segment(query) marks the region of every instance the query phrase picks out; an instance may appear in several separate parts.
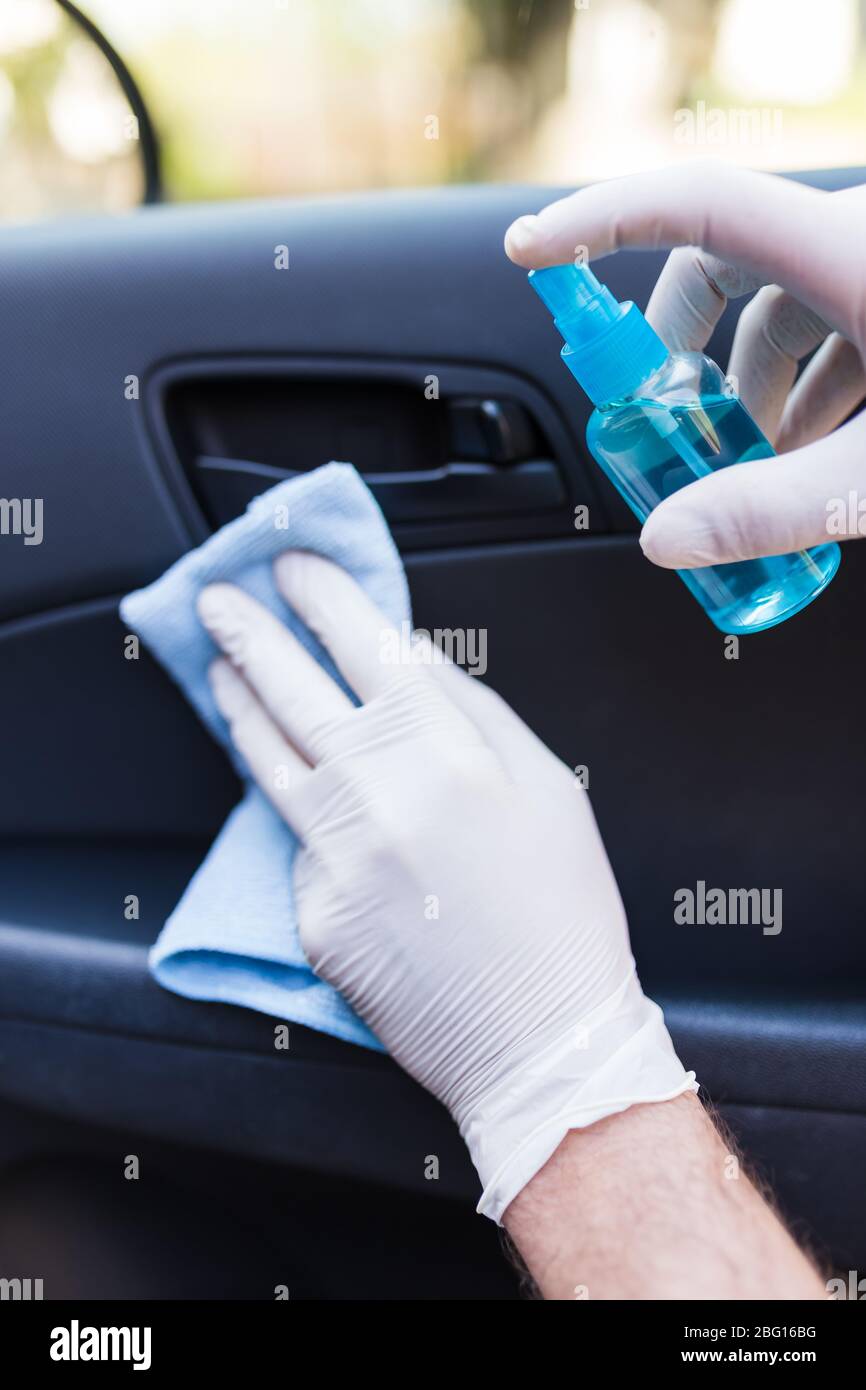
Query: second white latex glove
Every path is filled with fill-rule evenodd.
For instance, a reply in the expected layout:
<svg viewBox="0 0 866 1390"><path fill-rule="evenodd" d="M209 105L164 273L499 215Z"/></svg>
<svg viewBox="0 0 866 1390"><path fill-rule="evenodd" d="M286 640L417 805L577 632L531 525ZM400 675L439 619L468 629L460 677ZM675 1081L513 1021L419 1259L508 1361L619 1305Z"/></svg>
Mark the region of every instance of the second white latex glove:
<svg viewBox="0 0 866 1390"><path fill-rule="evenodd" d="M568 1133L636 1103L665 1100L695 1086L677 1058L658 1007L644 996L635 972L624 911L585 790L500 698L455 666L392 659L400 644L379 611L347 574L318 556L290 551L276 563L276 580L286 599L321 641L362 703L357 708L278 620L239 589L217 584L202 592L201 618L228 658L211 671L215 698L253 775L303 843L294 878L302 943L314 969L345 996L404 1068L448 1107L466 1141L484 1188L479 1208L496 1221Z"/></svg>
<svg viewBox="0 0 866 1390"><path fill-rule="evenodd" d="M866 396L866 265L861 248L866 226L866 187L829 194L777 177L703 162L595 184L516 222L506 234L506 250L521 266L538 267L569 261L577 252L595 259L621 248L673 248L648 305L646 316L671 351L703 351L729 299L759 290L739 319L728 370L738 395L781 456L721 469L679 490L656 507L643 528L641 544L649 559L667 568L692 568L789 552L866 533L866 413L843 423ZM815 355L795 382L800 361L816 348Z"/></svg>

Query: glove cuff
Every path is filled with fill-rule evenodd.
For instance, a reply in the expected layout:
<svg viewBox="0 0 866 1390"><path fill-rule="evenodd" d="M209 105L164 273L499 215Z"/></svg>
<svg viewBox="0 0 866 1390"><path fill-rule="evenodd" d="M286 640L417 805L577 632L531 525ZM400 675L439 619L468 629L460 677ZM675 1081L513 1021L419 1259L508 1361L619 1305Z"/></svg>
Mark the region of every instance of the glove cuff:
<svg viewBox="0 0 866 1390"><path fill-rule="evenodd" d="M666 1101L698 1087L694 1072L686 1072L676 1054L660 1008L644 995L633 969L621 988L587 1018L580 1022L474 1105L460 1127L484 1189L476 1210L500 1224L506 1208L553 1154L570 1129L583 1128L636 1104Z"/></svg>

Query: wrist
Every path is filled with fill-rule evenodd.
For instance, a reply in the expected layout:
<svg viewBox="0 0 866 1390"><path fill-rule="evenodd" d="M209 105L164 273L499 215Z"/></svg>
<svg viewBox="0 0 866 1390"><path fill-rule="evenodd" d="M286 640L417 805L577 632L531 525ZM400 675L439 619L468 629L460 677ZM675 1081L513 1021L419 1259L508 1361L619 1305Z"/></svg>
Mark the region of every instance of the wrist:
<svg viewBox="0 0 866 1390"><path fill-rule="evenodd" d="M487 1086L468 1111L455 1115L484 1188L477 1210L499 1223L507 1207L554 1153L570 1130L584 1129L635 1104L660 1102L697 1088L693 1073L686 1072L676 1055L660 1009L643 994L633 967L619 988L591 1014L550 1039L531 1039L524 1045L519 1060L509 1053L509 1069Z"/></svg>
<svg viewBox="0 0 866 1390"><path fill-rule="evenodd" d="M719 1132L695 1094L685 1094L660 1104L638 1104L591 1127L569 1133L551 1157L508 1206L503 1223L543 1296L549 1299L812 1299L826 1296L821 1279L749 1179L730 1140Z"/></svg>

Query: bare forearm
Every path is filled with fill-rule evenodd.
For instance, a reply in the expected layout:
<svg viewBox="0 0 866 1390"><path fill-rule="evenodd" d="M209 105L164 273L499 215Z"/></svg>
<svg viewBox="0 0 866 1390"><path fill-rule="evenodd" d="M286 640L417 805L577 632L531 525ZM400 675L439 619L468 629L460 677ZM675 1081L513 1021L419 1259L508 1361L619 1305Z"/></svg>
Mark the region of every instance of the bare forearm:
<svg viewBox="0 0 866 1390"><path fill-rule="evenodd" d="M695 1095L687 1094L665 1103L635 1106L586 1129L571 1131L550 1160L507 1209L503 1223L543 1296L548 1299L815 1299L826 1296L820 1277L739 1165Z"/></svg>

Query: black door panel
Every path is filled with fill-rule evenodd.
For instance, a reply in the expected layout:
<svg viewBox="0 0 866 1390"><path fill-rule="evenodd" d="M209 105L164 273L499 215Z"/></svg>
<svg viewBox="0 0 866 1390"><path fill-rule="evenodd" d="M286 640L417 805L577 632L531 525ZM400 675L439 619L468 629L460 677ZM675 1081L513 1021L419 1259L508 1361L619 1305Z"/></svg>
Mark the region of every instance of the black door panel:
<svg viewBox="0 0 866 1390"><path fill-rule="evenodd" d="M237 779L172 684L148 657L126 662L116 602L124 590L149 581L274 476L325 462L335 445L320 407L334 391L342 427L396 525L420 627L487 628L489 679L569 765L588 767L590 792L628 911L644 984L664 1003L684 1058L772 1171L785 1201L838 1259L866 1261L866 1206L857 1162L836 1161L866 1144L865 950L858 885L866 754L861 725L866 549L849 546L830 592L790 623L742 644L736 662L677 578L643 561L631 516L589 459L582 439L589 407L559 360L556 332L500 246L510 218L549 200L551 189L462 190L293 204L163 210L0 235L4 403L0 424L6 495L44 499L43 545L0 544L0 714L4 731L0 822L0 1102L57 1117L420 1192L425 1152L443 1159L437 1195L469 1201L477 1184L447 1115L386 1059L296 1027L288 1055L274 1057L273 1020L237 1009L191 1003L160 990L146 975L146 950L239 792ZM675 925L672 895L697 883L782 890L783 929ZM602 272L617 296L645 302L663 257L637 252L609 259ZM730 312L709 348L724 363L736 313ZM125 921L126 894L141 897L141 921ZM575 505L589 506L590 531L573 530ZM290 247L290 270L274 269L277 246ZM422 396L427 375L439 377L439 401ZM863 177L851 170L823 182L846 185Z"/></svg>

